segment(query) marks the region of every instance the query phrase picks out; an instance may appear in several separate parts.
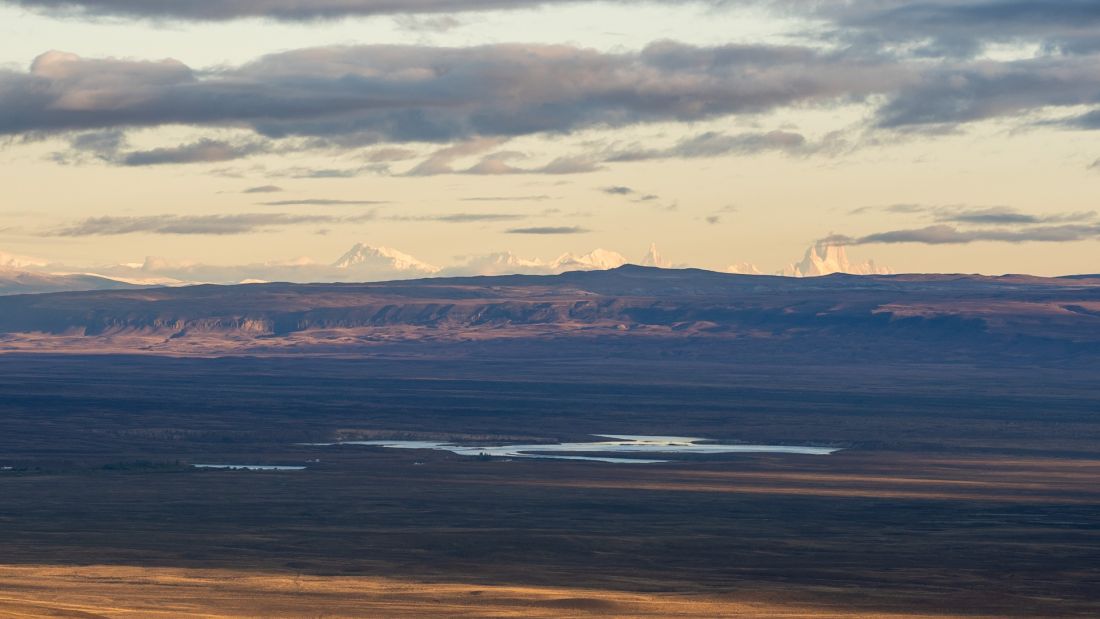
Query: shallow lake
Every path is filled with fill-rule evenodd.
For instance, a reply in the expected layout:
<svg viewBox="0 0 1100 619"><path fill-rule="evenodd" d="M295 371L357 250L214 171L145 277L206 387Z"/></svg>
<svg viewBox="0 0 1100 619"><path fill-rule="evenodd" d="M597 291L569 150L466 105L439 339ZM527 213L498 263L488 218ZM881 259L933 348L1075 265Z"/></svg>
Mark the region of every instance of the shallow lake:
<svg viewBox="0 0 1100 619"><path fill-rule="evenodd" d="M263 465L216 464L193 464L192 468L209 469L232 470L263 471L296 471L305 470L306 466L285 466Z"/></svg>
<svg viewBox="0 0 1100 619"><path fill-rule="evenodd" d="M702 438L663 436L623 435L595 435L606 441L548 444L479 445L459 444L453 442L380 440L312 444L318 446L347 445L373 446L398 449L420 449L443 450L466 456L481 456L597 461L602 462L641 464L663 463L670 460L643 457L688 454L780 453L810 455L829 455L839 448L794 446L737 444L721 444ZM610 453L631 454L631 457L616 457L601 455Z"/></svg>

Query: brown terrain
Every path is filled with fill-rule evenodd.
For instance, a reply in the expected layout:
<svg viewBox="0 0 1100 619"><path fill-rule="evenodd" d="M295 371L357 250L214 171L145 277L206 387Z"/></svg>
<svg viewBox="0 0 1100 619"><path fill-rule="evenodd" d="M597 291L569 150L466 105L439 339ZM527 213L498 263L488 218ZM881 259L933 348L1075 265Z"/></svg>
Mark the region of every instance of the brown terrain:
<svg viewBox="0 0 1100 619"><path fill-rule="evenodd" d="M0 616L124 617L275 616L1092 617L1100 614L1100 279L954 276L840 277L799 280L629 268L611 272L354 285L267 284L0 297L0 474ZM308 443L386 438L488 443L586 441L599 434L696 436L722 441L840 448L833 455L758 454L682 455L663 465L462 457L451 452ZM230 471L193 469L199 463L299 465L300 471Z"/></svg>
<svg viewBox="0 0 1100 619"><path fill-rule="evenodd" d="M730 275L694 270L667 270L628 266L610 271L569 273L554 277L521 276L422 280L371 284L204 286L0 297L0 351L121 351L189 354L361 352L364 347L394 342L549 338L650 337L738 340L779 349L792 342L859 341L864 345L886 339L907 341L915 337L952 342L954 348L980 345L1002 354L1019 348L1021 353L1095 351L1100 341L1100 275L1065 278L954 276L834 276L802 279Z"/></svg>

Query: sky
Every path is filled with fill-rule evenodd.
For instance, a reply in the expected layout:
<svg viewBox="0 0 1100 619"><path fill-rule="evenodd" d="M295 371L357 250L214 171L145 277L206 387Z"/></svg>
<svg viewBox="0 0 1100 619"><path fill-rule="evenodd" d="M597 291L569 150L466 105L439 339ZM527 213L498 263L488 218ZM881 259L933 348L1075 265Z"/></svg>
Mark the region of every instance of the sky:
<svg viewBox="0 0 1100 619"><path fill-rule="evenodd" d="M228 279L264 278L274 265L331 264L357 243L394 249L457 274L504 253L549 264L566 251L578 255L603 247L636 262L653 242L673 264L720 270L747 261L766 273L781 271L815 243L845 244L850 255L904 272L1073 274L1100 272L1100 3L1081 0L713 0L707 1L305 0L6 0L0 11L0 253L60 269L106 272L121 265L218 266Z"/></svg>

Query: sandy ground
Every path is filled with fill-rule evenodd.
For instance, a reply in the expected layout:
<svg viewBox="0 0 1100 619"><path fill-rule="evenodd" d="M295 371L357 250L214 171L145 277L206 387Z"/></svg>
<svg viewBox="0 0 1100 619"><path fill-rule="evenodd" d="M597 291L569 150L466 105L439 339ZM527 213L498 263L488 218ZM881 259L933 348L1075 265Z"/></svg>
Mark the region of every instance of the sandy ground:
<svg viewBox="0 0 1100 619"><path fill-rule="evenodd" d="M693 596L625 593L577 588L498 587L461 584L427 584L378 578L301 576L292 574L106 566L74 567L40 566L0 566L0 617L160 618L179 617L394 617L739 617L847 619L856 617L910 619L942 617L946 615L869 614L865 612L814 608L764 600L751 601Z"/></svg>

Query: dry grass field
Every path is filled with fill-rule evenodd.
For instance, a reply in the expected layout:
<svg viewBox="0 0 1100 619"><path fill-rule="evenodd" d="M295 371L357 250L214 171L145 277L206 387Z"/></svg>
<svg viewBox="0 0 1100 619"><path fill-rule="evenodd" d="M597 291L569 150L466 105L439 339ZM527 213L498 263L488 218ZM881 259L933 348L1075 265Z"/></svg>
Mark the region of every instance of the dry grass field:
<svg viewBox="0 0 1100 619"><path fill-rule="evenodd" d="M1092 617L1100 615L1100 419L1100 400L1089 368L833 364L784 373L769 365L637 356L613 360L517 347L484 354L445 347L423 357L178 359L157 357L0 356L0 468L0 612L12 616L111 617L568 616L922 617ZM842 450L828 457L769 454L684 457L661 465L469 458L445 452L347 446L312 447L300 443L356 438L443 438L512 441L581 440L598 433L702 436L758 443L831 445ZM191 468L191 463L304 464L306 470L279 472L211 471Z"/></svg>
<svg viewBox="0 0 1100 619"><path fill-rule="evenodd" d="M580 588L493 586L445 583L420 583L380 578L350 577L320 577L296 574L254 573L225 570L196 570L99 566L82 567L30 566L0 566L0 619L40 616L71 618L123 618L166 619L183 617L222 618L265 617L307 618L382 617L495 617L569 618L574 617L661 617L680 618L757 617L769 619L813 618L818 619L934 619L949 615L867 612L783 602L782 592L747 600L734 597L669 594L642 594Z"/></svg>

